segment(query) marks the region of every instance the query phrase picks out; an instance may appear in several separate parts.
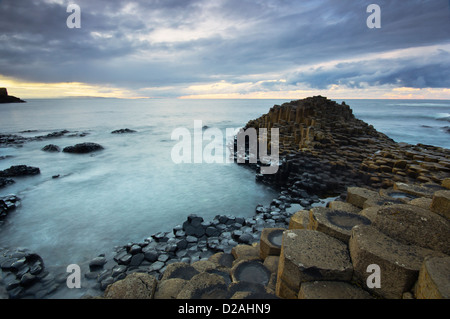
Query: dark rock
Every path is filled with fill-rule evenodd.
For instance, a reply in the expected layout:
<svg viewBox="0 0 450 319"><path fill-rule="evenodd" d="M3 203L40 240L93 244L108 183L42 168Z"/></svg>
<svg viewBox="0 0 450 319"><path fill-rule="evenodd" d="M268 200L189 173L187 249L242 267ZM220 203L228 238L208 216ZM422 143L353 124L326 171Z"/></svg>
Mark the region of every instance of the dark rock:
<svg viewBox="0 0 450 319"><path fill-rule="evenodd" d="M60 148L56 145L52 144L49 144L42 148L42 151L51 152L60 152Z"/></svg>
<svg viewBox="0 0 450 319"><path fill-rule="evenodd" d="M63 152L70 153L74 153L81 154L93 152L105 149L100 145L96 143L85 142L87 143L85 143L77 144L73 146L64 147Z"/></svg>
<svg viewBox="0 0 450 319"><path fill-rule="evenodd" d="M124 128L126 129L121 129L115 130L110 133L115 134L120 134L129 133L133 133L137 132L134 130L130 130L132 129Z"/></svg>
<svg viewBox="0 0 450 319"><path fill-rule="evenodd" d="M132 257L130 262L129 266L139 266L142 262L144 259L144 254L142 253L138 253Z"/></svg>
<svg viewBox="0 0 450 319"><path fill-rule="evenodd" d="M116 277L123 273L127 270L127 267L124 265L117 265L113 267L112 270L111 276L114 277Z"/></svg>
<svg viewBox="0 0 450 319"><path fill-rule="evenodd" d="M35 175L40 174L40 169L35 167L31 167L24 165L15 165L17 166L12 166L6 170L0 171L0 177L17 177L22 176Z"/></svg>
<svg viewBox="0 0 450 319"><path fill-rule="evenodd" d="M11 179L2 177L0 177L0 188L2 188L12 184L16 182L15 181Z"/></svg>
<svg viewBox="0 0 450 319"><path fill-rule="evenodd" d="M124 254L118 261L118 263L124 265L128 265L130 263L133 256L130 254Z"/></svg>
<svg viewBox="0 0 450 319"><path fill-rule="evenodd" d="M21 100L21 99L14 96L8 95L7 90L6 88L0 88L0 103L25 103L25 101Z"/></svg>
<svg viewBox="0 0 450 319"><path fill-rule="evenodd" d="M133 244L129 250L129 253L134 255L141 252L142 249L141 246L140 246L136 244L134 244L134 246Z"/></svg>
<svg viewBox="0 0 450 319"><path fill-rule="evenodd" d="M220 230L215 227L211 226L210 226L206 228L205 233L207 236L211 237L215 237L220 235Z"/></svg>
<svg viewBox="0 0 450 319"><path fill-rule="evenodd" d="M25 287L29 286L35 282L37 277L29 273L26 273L21 277L20 284Z"/></svg>
<svg viewBox="0 0 450 319"><path fill-rule="evenodd" d="M102 255L95 258L89 263L89 267L91 271L97 270L103 267L106 263L107 262L105 256L102 256Z"/></svg>

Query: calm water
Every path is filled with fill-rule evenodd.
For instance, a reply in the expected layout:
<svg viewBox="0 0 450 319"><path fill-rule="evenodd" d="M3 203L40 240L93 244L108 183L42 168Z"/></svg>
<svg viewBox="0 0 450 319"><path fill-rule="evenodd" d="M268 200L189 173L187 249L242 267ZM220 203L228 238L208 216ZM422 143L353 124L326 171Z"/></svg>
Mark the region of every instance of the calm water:
<svg viewBox="0 0 450 319"><path fill-rule="evenodd" d="M219 214L230 214L247 217L253 215L256 204L268 204L277 194L266 187L255 183L254 173L235 164L174 164L170 156L172 148L178 141L171 140L171 132L178 127L193 128L194 120L202 120L203 125L222 129L243 127L248 120L256 118L267 112L273 105L285 102L281 100L127 100L105 99L57 99L53 100L30 100L25 104L0 104L0 132L34 136L63 129L90 133L84 137L70 137L27 143L21 148L0 148L0 156L9 155L14 156L0 161L0 170L19 164L40 167L40 176L17 179L15 184L0 190L0 195L15 193L22 199L22 206L10 214L0 231L0 246L27 247L41 255L47 264L64 266L89 260L101 253L108 253L114 246L141 240L159 231L168 231L185 220L188 214L196 213L208 220ZM346 100L356 115L398 142L430 144L450 148L449 133L445 131L450 124L450 101L364 100ZM51 143L63 147L82 142L95 142L105 146L105 151L82 155L44 152L40 148ZM112 129L132 128L138 133L119 135L111 134ZM26 130L37 130L30 133L18 133ZM60 175L59 179L52 179L52 175Z"/></svg>

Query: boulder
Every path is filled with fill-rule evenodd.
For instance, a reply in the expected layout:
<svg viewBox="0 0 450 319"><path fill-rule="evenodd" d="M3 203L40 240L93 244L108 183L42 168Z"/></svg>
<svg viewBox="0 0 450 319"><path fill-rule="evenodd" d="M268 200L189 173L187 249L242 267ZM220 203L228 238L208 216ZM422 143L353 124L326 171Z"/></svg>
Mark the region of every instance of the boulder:
<svg viewBox="0 0 450 319"><path fill-rule="evenodd" d="M52 144L49 144L45 146L40 150L47 152L60 152L60 147L56 145Z"/></svg>
<svg viewBox="0 0 450 319"><path fill-rule="evenodd" d="M446 254L450 254L450 225L450 221L443 217L428 210L412 205L401 204L399 205L393 205L382 208L378 210L375 220L373 221L373 225L383 233L404 244L411 244L434 250L440 251Z"/></svg>
<svg viewBox="0 0 450 319"><path fill-rule="evenodd" d="M16 182L12 179L8 178L0 177L0 188L7 187L5 186L10 185L14 183Z"/></svg>
<svg viewBox="0 0 450 319"><path fill-rule="evenodd" d="M115 130L110 133L115 134L120 134L129 133L133 133L137 132L134 130L130 130L132 129L124 128L126 129L121 129Z"/></svg>
<svg viewBox="0 0 450 319"><path fill-rule="evenodd" d="M104 148L100 145L96 143L86 142L87 143L82 143L71 146L65 147L62 152L71 153L83 154L103 150Z"/></svg>
<svg viewBox="0 0 450 319"><path fill-rule="evenodd" d="M415 294L417 299L450 299L450 256L444 257L427 257L424 261L421 267L418 280L415 289Z"/></svg>
<svg viewBox="0 0 450 319"><path fill-rule="evenodd" d="M351 263L347 245L340 241L332 237L320 232L311 230L300 229L298 230L288 230L283 233L283 241L278 268L278 272L276 288L277 296L284 298L292 298L296 299L301 283L311 281L349 281L352 277L353 268Z"/></svg>
<svg viewBox="0 0 450 319"><path fill-rule="evenodd" d="M403 244L385 235L372 226L359 225L352 228L352 236L349 242L350 253L354 269L354 277L360 284L374 293L385 298L399 299L402 298L403 293L411 290L418 277L420 267L425 257L429 256L444 255L437 252L417 246ZM376 265L380 267L380 288L371 288L367 287L367 279L373 273L367 270L370 265Z"/></svg>
<svg viewBox="0 0 450 319"><path fill-rule="evenodd" d="M132 273L123 279L116 282L108 286L105 291L104 297L108 299L153 299L157 284L155 277L144 273Z"/></svg>
<svg viewBox="0 0 450 319"><path fill-rule="evenodd" d="M8 178L9 177L31 176L40 174L40 169L36 167L32 167L24 165L16 165L2 171L0 169L0 177Z"/></svg>

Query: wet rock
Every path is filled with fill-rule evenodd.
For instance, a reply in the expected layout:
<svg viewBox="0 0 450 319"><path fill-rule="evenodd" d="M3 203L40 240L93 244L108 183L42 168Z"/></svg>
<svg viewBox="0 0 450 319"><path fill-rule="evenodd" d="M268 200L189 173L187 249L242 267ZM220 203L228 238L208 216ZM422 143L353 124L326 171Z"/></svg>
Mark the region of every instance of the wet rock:
<svg viewBox="0 0 450 319"><path fill-rule="evenodd" d="M65 147L62 152L71 153L83 154L103 150L104 148L100 145L96 143L85 142L87 143L82 143L71 146Z"/></svg>
<svg viewBox="0 0 450 319"><path fill-rule="evenodd" d="M42 151L49 152L59 152L61 151L59 146L53 144L49 144L42 148Z"/></svg>
<svg viewBox="0 0 450 319"><path fill-rule="evenodd" d="M13 195L10 195L6 196L0 197L0 220L4 219L8 214L19 206L20 206L20 200L17 196Z"/></svg>
<svg viewBox="0 0 450 319"><path fill-rule="evenodd" d="M102 268L107 262L107 261L104 255L101 255L91 260L89 264L90 271L94 271Z"/></svg>
<svg viewBox="0 0 450 319"><path fill-rule="evenodd" d="M347 243L351 236L351 230L356 225L370 225L371 221L366 217L353 213L322 207L317 207L310 210L310 220L308 229L317 230L333 237Z"/></svg>
<svg viewBox="0 0 450 319"><path fill-rule="evenodd" d="M2 171L0 171L0 177L6 177L4 178L10 177L31 176L40 174L40 169L36 167L31 167L24 165L16 165Z"/></svg>
<svg viewBox="0 0 450 319"><path fill-rule="evenodd" d="M259 284L264 286L268 284L270 277L271 273L260 261L254 260L242 260L241 262L235 263L231 271L231 274L233 282L247 282L255 284Z"/></svg>
<svg viewBox="0 0 450 319"><path fill-rule="evenodd" d="M126 129L121 129L115 130L110 133L115 134L120 134L129 133L133 133L137 132L134 130L130 130L132 129L124 128Z"/></svg>
<svg viewBox="0 0 450 319"><path fill-rule="evenodd" d="M0 188L2 188L12 184L16 182L15 181L9 178L0 177Z"/></svg>

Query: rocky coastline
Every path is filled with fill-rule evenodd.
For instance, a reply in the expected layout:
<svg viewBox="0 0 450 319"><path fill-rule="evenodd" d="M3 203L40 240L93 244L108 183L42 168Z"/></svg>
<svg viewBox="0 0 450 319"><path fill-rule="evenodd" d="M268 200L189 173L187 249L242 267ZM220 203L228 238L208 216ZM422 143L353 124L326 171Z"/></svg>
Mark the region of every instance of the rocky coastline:
<svg viewBox="0 0 450 319"><path fill-rule="evenodd" d="M25 103L25 101L17 97L9 95L6 88L0 88L0 103Z"/></svg>
<svg viewBox="0 0 450 319"><path fill-rule="evenodd" d="M83 277L92 288L85 298L119 298L187 299L212 298L253 299L272 298L301 299L334 298L348 299L371 298L449 298L450 276L450 151L439 147L397 143L354 116L350 107L319 96L274 106L262 117L248 122L245 128L280 128L280 162L277 174L263 176L259 171L262 164L242 164L255 171L255 179L278 189L280 195L267 206L257 205L254 216L247 218L220 214L211 220L204 220L202 216L192 215L171 230L154 234L140 242L115 247L115 254L111 259L102 254L90 261ZM19 249L0 249L0 264L3 274L0 284L0 296L7 298L46 298L60 288L65 288L65 278L52 277L37 254ZM369 288L367 266L376 264L380 267L382 288ZM1 218L5 218L21 201L13 195L0 199ZM13 172L36 173L36 168L22 166L0 171L0 180L6 188ZM18 136L4 136L0 137L0 145L20 145L28 141ZM101 146L85 145L78 148L91 151L102 150ZM129 129L120 129L111 133L130 133ZM47 151L60 151L51 146ZM271 139L267 141L269 151Z"/></svg>

